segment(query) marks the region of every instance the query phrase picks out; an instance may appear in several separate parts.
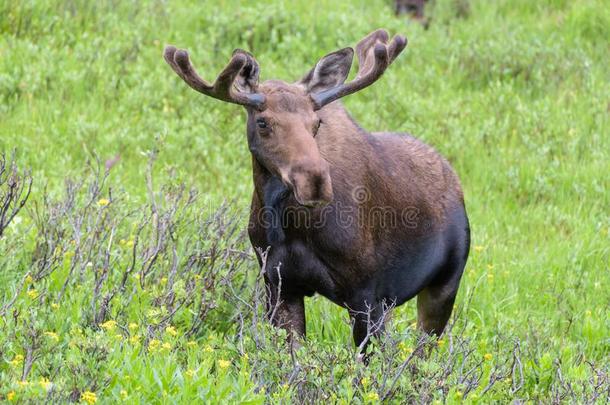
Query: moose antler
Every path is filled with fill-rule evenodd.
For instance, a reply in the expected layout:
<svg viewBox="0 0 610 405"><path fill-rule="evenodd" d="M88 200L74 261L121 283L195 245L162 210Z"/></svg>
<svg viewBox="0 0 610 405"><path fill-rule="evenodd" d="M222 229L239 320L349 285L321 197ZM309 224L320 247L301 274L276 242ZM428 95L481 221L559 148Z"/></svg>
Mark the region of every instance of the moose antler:
<svg viewBox="0 0 610 405"><path fill-rule="evenodd" d="M370 85L376 81L406 46L407 42L405 37L396 34L388 45L389 34L384 30L380 29L373 32L360 41L356 46L356 50L359 66L359 70L357 75L353 81L332 88L315 94L309 94L314 103L314 109L316 110L340 98L358 91Z"/></svg>
<svg viewBox="0 0 610 405"><path fill-rule="evenodd" d="M260 110L264 109L265 98L262 94L253 92L251 93L238 90L235 85L235 81L238 76L254 76L257 80L259 67L255 59L249 54L241 50L235 50L230 61L217 78L215 82L211 85L202 79L197 73L191 63L187 51L178 49L170 45L165 47L164 58L173 70L193 89L208 96L224 101L254 108Z"/></svg>

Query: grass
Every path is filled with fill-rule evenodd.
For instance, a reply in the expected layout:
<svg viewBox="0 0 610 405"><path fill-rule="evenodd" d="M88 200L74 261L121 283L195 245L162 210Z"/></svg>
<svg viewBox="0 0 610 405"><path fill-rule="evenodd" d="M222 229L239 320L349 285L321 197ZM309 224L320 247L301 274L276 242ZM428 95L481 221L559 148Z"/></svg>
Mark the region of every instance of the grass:
<svg viewBox="0 0 610 405"><path fill-rule="evenodd" d="M0 401L188 403L198 399L210 403L286 403L294 401L344 403L406 402L483 403L517 400L537 402L608 402L610 395L609 200L610 10L601 0L471 1L467 17L457 12L455 0L436 0L429 30L393 15L390 1L202 2L44 1L0 2L0 150L9 155L14 148L19 174L31 169L33 188L29 200L0 238ZM166 42L189 49L200 74L212 81L237 46L253 51L261 65L262 78L298 79L325 53L352 44L378 26L409 37L409 47L374 86L344 100L348 109L365 129L411 132L447 155L462 179L473 232L473 249L458 298L452 328L427 358L410 357L417 344L414 302L396 309L387 334L367 368L356 361L346 312L317 296L307 301L308 341L293 354L283 343L285 337L264 322L258 269L243 232L252 185L245 133L245 114L237 107L202 97L186 87L163 62L161 52ZM104 161L120 154L120 161L104 176Z"/></svg>

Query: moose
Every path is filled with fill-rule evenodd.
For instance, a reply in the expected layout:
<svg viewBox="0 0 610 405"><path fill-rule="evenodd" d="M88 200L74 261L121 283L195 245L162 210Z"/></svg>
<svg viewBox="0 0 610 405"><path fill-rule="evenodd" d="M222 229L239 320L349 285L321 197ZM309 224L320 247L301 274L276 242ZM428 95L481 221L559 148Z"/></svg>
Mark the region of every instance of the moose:
<svg viewBox="0 0 610 405"><path fill-rule="evenodd" d="M449 163L431 147L406 133L367 132L354 121L338 99L374 84L407 45L406 37L398 35L390 39L386 30L378 29L357 43L358 73L352 81L345 83L352 64L354 50L350 47L327 54L302 78L294 84L272 79L259 84L259 65L252 54L240 49L235 50L230 61L212 85L197 75L186 51L168 45L164 52L165 61L190 87L205 95L227 102L244 106L247 113L247 140L251 156L254 187L251 205L248 233L264 275L270 322L289 331L288 338L305 337L304 297L318 293L347 309L353 323L353 340L364 351L370 340L383 331L383 319L390 309L417 296L418 328L428 334L440 336L448 322L469 252L470 230L459 180Z"/></svg>

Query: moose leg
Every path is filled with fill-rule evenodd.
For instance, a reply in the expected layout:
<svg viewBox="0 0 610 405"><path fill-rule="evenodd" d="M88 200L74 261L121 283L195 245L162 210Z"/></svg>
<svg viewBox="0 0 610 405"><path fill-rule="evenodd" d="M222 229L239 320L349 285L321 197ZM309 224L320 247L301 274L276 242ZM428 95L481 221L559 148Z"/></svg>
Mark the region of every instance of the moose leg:
<svg viewBox="0 0 610 405"><path fill-rule="evenodd" d="M278 293L276 288L268 285L267 313L272 325L285 329L288 333L289 340L292 341L294 336L301 338L305 336L306 332L305 323L305 318L304 297L300 296Z"/></svg>
<svg viewBox="0 0 610 405"><path fill-rule="evenodd" d="M384 307L381 303L377 303L371 306L366 305L360 310L350 309L350 316L353 322L353 330L352 328L354 342L358 349L360 355L365 355L367 349L372 339L377 337L384 331L385 323L385 316Z"/></svg>
<svg viewBox="0 0 610 405"><path fill-rule="evenodd" d="M419 329L430 335L440 336L443 332L450 317L452 312L460 281L466 261L467 260L449 260L439 277L417 295L418 325Z"/></svg>

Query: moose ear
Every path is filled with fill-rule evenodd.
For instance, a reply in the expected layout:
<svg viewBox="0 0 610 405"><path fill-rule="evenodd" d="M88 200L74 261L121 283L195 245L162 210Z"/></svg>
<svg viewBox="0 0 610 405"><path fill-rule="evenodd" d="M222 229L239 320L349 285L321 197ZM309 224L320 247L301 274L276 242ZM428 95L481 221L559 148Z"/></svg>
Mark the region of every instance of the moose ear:
<svg viewBox="0 0 610 405"><path fill-rule="evenodd" d="M320 59L314 68L297 83L303 85L309 93L314 93L326 90L340 85L344 83L349 73L353 58L354 52L352 48L348 47L329 54Z"/></svg>
<svg viewBox="0 0 610 405"><path fill-rule="evenodd" d="M255 93L258 85L260 67L258 63L252 54L241 49L234 49L233 56L239 53L245 56L247 61L235 78L234 85L239 91L247 93Z"/></svg>

